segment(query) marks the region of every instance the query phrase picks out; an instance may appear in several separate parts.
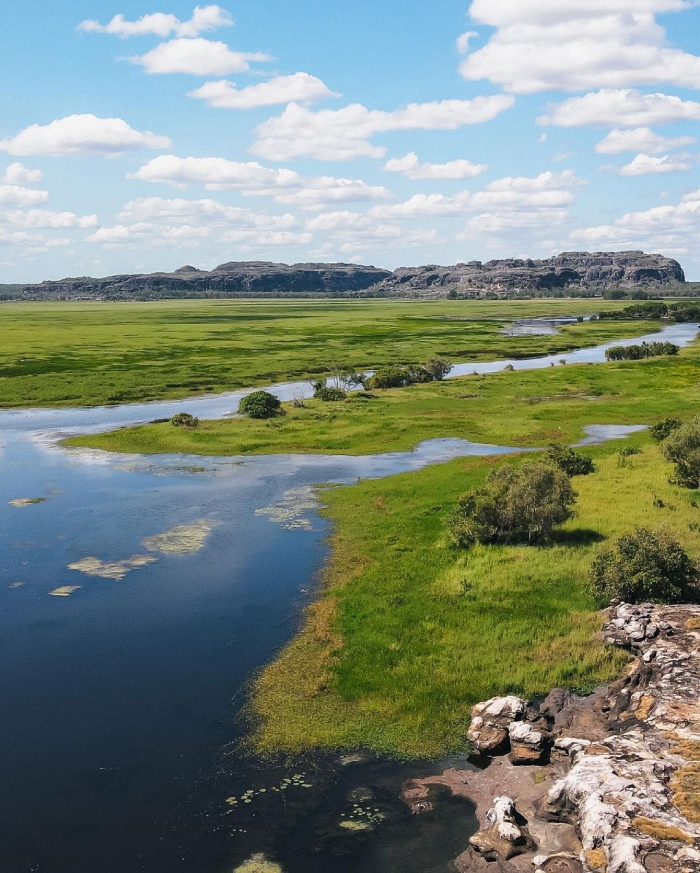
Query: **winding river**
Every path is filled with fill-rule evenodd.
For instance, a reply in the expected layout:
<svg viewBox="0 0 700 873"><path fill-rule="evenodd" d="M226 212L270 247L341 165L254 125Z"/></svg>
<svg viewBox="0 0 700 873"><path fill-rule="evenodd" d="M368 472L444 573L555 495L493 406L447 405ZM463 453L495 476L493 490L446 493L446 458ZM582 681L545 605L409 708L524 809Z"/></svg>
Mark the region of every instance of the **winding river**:
<svg viewBox="0 0 700 873"><path fill-rule="evenodd" d="M250 675L293 635L326 554L327 523L316 513L312 486L319 482L350 483L365 477L382 477L469 455L505 454L517 450L450 439L428 441L410 452L363 457L286 455L227 458L172 456L136 457L60 448L58 440L70 434L100 431L188 412L211 419L234 413L243 392L202 398L101 408L0 411L0 669L2 750L0 868L5 873L174 873L217 873L266 848L279 855L279 828L284 829L287 873L356 873L429 871L412 841L419 835L434 857L454 857L449 828L453 820L460 834L473 812L445 799L442 817L430 823L409 822L392 806L393 786L406 772L373 761L337 762L291 781L283 814L262 796L277 789L273 765L263 774L224 749L239 736L238 716ZM387 796L374 799L393 821L393 840L363 843L337 858L323 843L318 809L329 815L371 777ZM605 361L606 346L536 359L458 365L451 376L499 371L511 362L515 369L535 369L555 364ZM674 325L628 343L659 339L685 346L694 340L699 325ZM255 791L244 828L225 801ZM623 437L630 429L590 429L588 440ZM308 385L288 383L271 388L283 399L290 399Z"/></svg>

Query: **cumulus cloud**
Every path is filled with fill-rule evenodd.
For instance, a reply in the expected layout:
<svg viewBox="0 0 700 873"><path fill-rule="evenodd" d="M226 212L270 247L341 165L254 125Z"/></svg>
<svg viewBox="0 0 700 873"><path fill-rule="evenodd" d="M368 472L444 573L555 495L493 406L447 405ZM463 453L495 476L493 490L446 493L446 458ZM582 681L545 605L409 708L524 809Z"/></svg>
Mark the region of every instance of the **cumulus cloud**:
<svg viewBox="0 0 700 873"><path fill-rule="evenodd" d="M151 131L142 132L135 130L125 121L119 118L100 118L90 114L68 116L45 125L33 124L23 130L14 137L0 140L0 150L15 155L73 156L88 155L117 156L129 150L144 147L161 150L172 145L168 137L154 135Z"/></svg>
<svg viewBox="0 0 700 873"><path fill-rule="evenodd" d="M0 184L0 206L21 207L32 206L44 202L48 199L49 195L47 191L32 189L17 185L9 184Z"/></svg>
<svg viewBox="0 0 700 873"><path fill-rule="evenodd" d="M92 19L85 20L78 25L79 30L89 32L113 34L123 39L131 36L154 35L164 38L173 35L184 37L196 36L201 33L233 25L231 15L216 4L202 7L196 6L189 21L181 21L174 15L159 12L145 15L135 21L127 21L123 14L115 15L105 26Z"/></svg>
<svg viewBox="0 0 700 873"><path fill-rule="evenodd" d="M372 208L371 213L372 217L387 219L398 219L434 216L457 216L463 214L470 209L472 194L468 191L464 191L452 196L448 196L440 194L418 194L401 203L381 205Z"/></svg>
<svg viewBox="0 0 700 873"><path fill-rule="evenodd" d="M133 179L182 187L193 183L202 184L209 190L237 189L248 195L273 197L277 203L295 204L305 210L314 210L332 203L388 199L392 194L383 186L371 186L361 180L338 179L330 176L314 177L305 177L293 170L276 168L267 168L256 162L241 163L221 158L180 158L174 155L163 155L147 163L128 177Z"/></svg>
<svg viewBox="0 0 700 873"><path fill-rule="evenodd" d="M199 76L222 75L250 70L250 62L263 62L271 59L263 53L248 53L233 51L225 43L199 38L178 38L157 46L145 54L128 58L132 63L142 66L148 74L189 74Z"/></svg>
<svg viewBox="0 0 700 873"><path fill-rule="evenodd" d="M700 234L700 188L685 195L678 204L654 207L644 211L626 213L612 224L576 229L569 237L578 244L592 247L614 247L682 254L688 250L689 239Z"/></svg>
<svg viewBox="0 0 700 873"><path fill-rule="evenodd" d="M398 172L412 180L461 180L478 176L488 168L486 164L475 164L465 159L456 160L442 164L425 163L421 164L417 155L412 152L402 157L389 160L383 168L388 172Z"/></svg>
<svg viewBox="0 0 700 873"><path fill-rule="evenodd" d="M674 156L668 155L657 157L640 153L630 163L623 166L619 171L622 176L637 176L655 174L663 174L686 171L692 168L692 164L685 155Z"/></svg>
<svg viewBox="0 0 700 873"><path fill-rule="evenodd" d="M411 105L392 112L368 109L360 104L353 104L338 110L322 110L314 112L294 102L290 103L281 115L265 122L257 128L258 139L251 150L256 154L272 160L287 160L303 157L309 157L325 160L346 160L363 157L380 158L386 154L386 149L371 143L372 136L382 132L414 129L433 130L456 130L462 126L483 123L491 120L514 104L514 99L506 94L465 100L451 100Z"/></svg>
<svg viewBox="0 0 700 873"><path fill-rule="evenodd" d="M618 154L628 151L636 151L648 154L658 154L676 148L690 145L696 142L696 138L685 136L674 138L665 137L656 133L646 126L627 130L614 129L595 146L596 153L605 154Z"/></svg>
<svg viewBox="0 0 700 873"><path fill-rule="evenodd" d="M49 228L54 229L77 228L84 229L96 226L98 222L98 215L79 216L71 212L58 212L40 209L31 209L26 211L19 210L9 211L2 214L2 219L9 224L20 227L29 228Z"/></svg>
<svg viewBox="0 0 700 873"><path fill-rule="evenodd" d="M189 97L205 100L210 107L229 109L247 109L293 102L309 103L340 95L332 91L318 78L302 72L291 75L275 77L267 81L238 90L235 84L227 80L207 82L203 86L188 93Z"/></svg>
<svg viewBox="0 0 700 873"><path fill-rule="evenodd" d="M9 165L0 179L2 183L13 185L31 185L40 183L43 178L43 174L41 170L35 169L29 169L19 162L15 162Z"/></svg>
<svg viewBox="0 0 700 873"><path fill-rule="evenodd" d="M656 14L686 9L691 5L683 0L588 0L572 3L567 0L535 0L525 3L515 0L474 0L469 13L476 23L497 28L485 46L467 55L460 65L460 73L468 80L487 79L514 93L531 93L550 90L581 90L600 87L609 88L666 83L692 88L700 88L700 57L668 46L665 30L656 21Z"/></svg>
<svg viewBox="0 0 700 873"><path fill-rule="evenodd" d="M677 96L660 93L644 94L634 89L601 89L600 91L569 99L557 105L550 106L546 115L537 118L538 124L567 127L590 126L640 127L665 125L687 120L700 120L700 103L693 101L684 101Z"/></svg>

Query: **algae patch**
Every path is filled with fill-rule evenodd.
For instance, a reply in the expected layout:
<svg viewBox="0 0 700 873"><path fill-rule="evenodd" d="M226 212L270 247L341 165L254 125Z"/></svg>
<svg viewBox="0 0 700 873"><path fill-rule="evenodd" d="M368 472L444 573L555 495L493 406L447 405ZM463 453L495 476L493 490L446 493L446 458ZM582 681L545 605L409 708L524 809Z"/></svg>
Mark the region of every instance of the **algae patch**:
<svg viewBox="0 0 700 873"><path fill-rule="evenodd" d="M314 487L307 486L300 488L288 490L282 499L271 507L261 508L255 511L256 516L268 516L270 521L277 524L284 530L298 530L313 531L312 521L304 515L308 512L317 509L319 504Z"/></svg>
<svg viewBox="0 0 700 873"><path fill-rule="evenodd" d="M18 508L22 508L38 504L45 502L45 498L19 498L17 499L13 499L8 501L8 505Z"/></svg>
<svg viewBox="0 0 700 873"><path fill-rule="evenodd" d="M68 565L68 569L80 571L86 575L119 581L123 579L130 571L147 565L156 562L157 558L151 555L134 555L124 560L112 562L106 562L92 556L84 558Z"/></svg>
<svg viewBox="0 0 700 873"><path fill-rule="evenodd" d="M207 519L200 519L189 524L178 525L163 533L146 538L142 541L142 545L150 551L171 555L190 555L198 553L204 546L211 531L221 523Z"/></svg>
<svg viewBox="0 0 700 873"><path fill-rule="evenodd" d="M83 586L61 586L49 592L49 596L60 597L68 597L72 595L75 591L80 590Z"/></svg>
<svg viewBox="0 0 700 873"><path fill-rule="evenodd" d="M283 873L283 868L278 864L268 860L264 854L256 854L241 865L235 868L233 873Z"/></svg>

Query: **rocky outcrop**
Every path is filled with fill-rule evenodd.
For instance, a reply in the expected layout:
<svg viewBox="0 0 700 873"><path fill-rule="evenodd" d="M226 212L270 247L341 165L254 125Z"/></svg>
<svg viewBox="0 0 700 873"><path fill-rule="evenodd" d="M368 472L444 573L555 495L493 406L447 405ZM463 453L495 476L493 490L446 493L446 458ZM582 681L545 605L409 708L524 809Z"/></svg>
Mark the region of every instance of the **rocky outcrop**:
<svg viewBox="0 0 700 873"><path fill-rule="evenodd" d="M574 286L603 290L614 287L630 289L686 282L679 262L662 256L640 252L617 253L567 253L545 260L507 260L465 263L449 267L431 266L399 269L393 272L370 266L314 263L289 265L264 262L227 262L210 271L199 270L188 264L174 271L137 275L118 275L102 278L80 277L23 286L19 296L24 299L96 299L117 300L189 297L227 297L305 295L360 295L437 298L449 295L478 296L486 293L549 292Z"/></svg>
<svg viewBox="0 0 700 873"><path fill-rule="evenodd" d="M198 270L188 265L169 273L158 273L138 275L119 275L98 279L86 277L47 282L23 287L22 297L28 299L73 299L80 298L117 300L183 297L242 297L254 295L329 295L355 293L368 289L392 275L389 271L369 266L342 264L303 264L289 265L264 262L232 262L222 264L211 271Z"/></svg>
<svg viewBox="0 0 700 873"><path fill-rule="evenodd" d="M493 756L493 763L482 772L454 770L405 785L405 801L414 807L433 783L448 786L454 793L475 799L485 824L470 841L472 848L454 862L460 872L482 870L485 859L497 860L502 869L603 873L700 873L700 606L622 606L613 609L602 634L609 643L628 649L634 657L625 678L585 699L557 689L537 708L518 697L497 698L474 707L469 736L482 754ZM536 746L534 734L544 733L553 744L550 764L533 769L516 756L517 768L504 755L518 743ZM508 841L509 810L523 839ZM506 731L509 741L493 744Z"/></svg>
<svg viewBox="0 0 700 873"><path fill-rule="evenodd" d="M495 260L484 263L476 261L445 267L431 265L414 268L400 268L371 291L375 293L380 290L391 296L443 297L451 293L463 296L478 296L487 292L503 293L522 292L549 292L574 286L603 290L614 288L630 289L685 282L685 276L679 262L661 255L632 251L616 253L563 253L547 260Z"/></svg>
<svg viewBox="0 0 700 873"><path fill-rule="evenodd" d="M491 699L472 708L468 738L478 753L488 755L508 752L512 764L532 764L542 762L547 758L552 742L552 735L548 729L548 723L538 710L523 699L512 696Z"/></svg>

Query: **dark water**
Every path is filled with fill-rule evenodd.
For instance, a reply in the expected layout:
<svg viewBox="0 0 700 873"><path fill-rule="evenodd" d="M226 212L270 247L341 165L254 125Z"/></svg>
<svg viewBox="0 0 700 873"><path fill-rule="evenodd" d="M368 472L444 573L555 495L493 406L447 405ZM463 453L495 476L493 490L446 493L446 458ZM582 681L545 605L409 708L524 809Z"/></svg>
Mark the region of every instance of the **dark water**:
<svg viewBox="0 0 700 873"><path fill-rule="evenodd" d="M295 632L303 606L314 596L317 574L325 558L327 525L313 509L312 484L385 476L466 455L504 454L512 450L452 440L434 440L411 452L364 458L289 456L212 459L162 456L145 459L58 449L54 443L62 433L95 430L170 415L182 409L212 418L234 411L241 394L187 401L85 410L32 410L0 413L0 870L4 873L174 873L219 873L264 850L284 862L286 873L432 873L465 848L474 823L470 805L444 798L430 816L412 818L396 799L402 779L430 769L375 762L344 767L335 762L309 763L308 787L285 788L283 807L268 799L287 771L258 767L234 750L248 680ZM383 818L371 833L338 829L349 791L370 789ZM195 521L210 531L184 555L145 546L144 540ZM233 811L227 798L267 789ZM698 326L672 327L690 341ZM86 574L86 558L97 560L97 575ZM24 498L44 501L20 507L7 502ZM280 386L280 394L290 397L296 386ZM255 514L273 506L273 514Z"/></svg>

